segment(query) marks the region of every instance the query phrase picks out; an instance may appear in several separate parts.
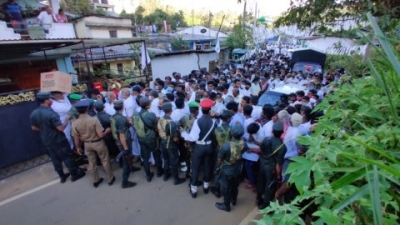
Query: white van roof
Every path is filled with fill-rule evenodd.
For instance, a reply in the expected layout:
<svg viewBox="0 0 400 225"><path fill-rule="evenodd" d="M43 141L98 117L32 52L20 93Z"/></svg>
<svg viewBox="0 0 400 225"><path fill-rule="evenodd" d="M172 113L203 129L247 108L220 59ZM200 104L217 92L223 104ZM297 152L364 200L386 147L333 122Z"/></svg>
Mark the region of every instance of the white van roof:
<svg viewBox="0 0 400 225"><path fill-rule="evenodd" d="M296 93L297 91L301 90L305 91L305 88L299 85L281 85L283 86L278 86L273 89L270 89L270 91L272 91L288 95L292 93Z"/></svg>

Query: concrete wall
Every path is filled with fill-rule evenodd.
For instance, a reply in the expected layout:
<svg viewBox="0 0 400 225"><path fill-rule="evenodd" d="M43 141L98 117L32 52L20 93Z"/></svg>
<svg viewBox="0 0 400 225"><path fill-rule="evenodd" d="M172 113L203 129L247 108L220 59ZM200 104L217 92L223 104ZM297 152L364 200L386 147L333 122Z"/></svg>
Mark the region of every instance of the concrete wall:
<svg viewBox="0 0 400 225"><path fill-rule="evenodd" d="M209 28L201 26L193 26L195 27L190 27L177 32L175 33L180 34L190 34L201 35L208 36L214 38L216 38L218 31L209 29ZM225 38L229 35L227 35L221 32L219 34L219 38ZM202 28L208 30L204 33L201 33Z"/></svg>
<svg viewBox="0 0 400 225"><path fill-rule="evenodd" d="M169 75L170 77L173 72L179 72L183 75L188 75L193 69L199 69L198 63L198 56L200 57L199 64L201 68L205 68L209 69L209 62L214 61L219 59L219 54L215 52L208 53L202 53L198 54L194 53L190 53L175 55L164 56L156 57L151 60L153 79L159 78L162 79Z"/></svg>
<svg viewBox="0 0 400 225"><path fill-rule="evenodd" d="M132 70L134 68L135 64L134 60L119 60L117 61L110 61L109 64L110 62L110 67L111 71L118 72L118 64L122 63L123 64L123 68L124 72L128 70Z"/></svg>
<svg viewBox="0 0 400 225"><path fill-rule="evenodd" d="M110 38L109 30L117 30L117 38L133 38L131 19L123 19L103 17L90 16L81 19L76 22L75 27L78 38Z"/></svg>

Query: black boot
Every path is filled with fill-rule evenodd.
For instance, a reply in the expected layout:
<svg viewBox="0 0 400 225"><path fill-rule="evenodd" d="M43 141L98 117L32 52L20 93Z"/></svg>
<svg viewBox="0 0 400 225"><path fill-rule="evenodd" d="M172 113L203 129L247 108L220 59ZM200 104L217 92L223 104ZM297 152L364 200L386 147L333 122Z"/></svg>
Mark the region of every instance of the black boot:
<svg viewBox="0 0 400 225"><path fill-rule="evenodd" d="M230 206L225 205L227 204L221 203L215 203L216 208L220 209L221 210L229 212L230 210Z"/></svg>
<svg viewBox="0 0 400 225"><path fill-rule="evenodd" d="M150 182L151 182L154 175L154 173L152 172L148 172L147 175L147 181Z"/></svg>
<svg viewBox="0 0 400 225"><path fill-rule="evenodd" d="M164 169L160 168L158 168L157 171L157 177L161 177L164 173Z"/></svg>
<svg viewBox="0 0 400 225"><path fill-rule="evenodd" d="M187 180L184 178L176 178L174 181L174 185L178 185L185 182Z"/></svg>
<svg viewBox="0 0 400 225"><path fill-rule="evenodd" d="M220 191L218 187L211 187L211 191L213 195L217 198L220 198L221 196L221 195Z"/></svg>
<svg viewBox="0 0 400 225"><path fill-rule="evenodd" d="M67 173L60 176L60 183L65 183L67 179L71 174L69 173Z"/></svg>

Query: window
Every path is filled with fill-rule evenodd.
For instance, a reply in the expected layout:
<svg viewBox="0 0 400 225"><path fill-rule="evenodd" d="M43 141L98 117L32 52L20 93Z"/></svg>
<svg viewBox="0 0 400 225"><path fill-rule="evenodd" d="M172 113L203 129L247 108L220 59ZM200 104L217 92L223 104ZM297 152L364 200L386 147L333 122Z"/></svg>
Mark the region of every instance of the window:
<svg viewBox="0 0 400 225"><path fill-rule="evenodd" d="M210 49L210 44L204 44L204 50Z"/></svg>
<svg viewBox="0 0 400 225"><path fill-rule="evenodd" d="M200 44L196 44L196 51L198 51L202 50L202 45Z"/></svg>
<svg viewBox="0 0 400 225"><path fill-rule="evenodd" d="M115 30L109 30L110 38L117 38L117 31Z"/></svg>
<svg viewBox="0 0 400 225"><path fill-rule="evenodd" d="M117 70L120 75L124 74L123 73L123 64L122 63L118 63L117 66Z"/></svg>

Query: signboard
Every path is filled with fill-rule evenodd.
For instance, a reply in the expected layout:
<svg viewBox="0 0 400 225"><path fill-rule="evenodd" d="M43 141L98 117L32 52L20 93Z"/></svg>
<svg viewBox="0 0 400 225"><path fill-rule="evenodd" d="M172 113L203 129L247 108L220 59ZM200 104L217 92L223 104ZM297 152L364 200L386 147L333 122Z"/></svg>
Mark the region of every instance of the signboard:
<svg viewBox="0 0 400 225"><path fill-rule="evenodd" d="M204 29L204 28L199 31L202 33L206 33L207 31L207 29Z"/></svg>

